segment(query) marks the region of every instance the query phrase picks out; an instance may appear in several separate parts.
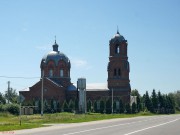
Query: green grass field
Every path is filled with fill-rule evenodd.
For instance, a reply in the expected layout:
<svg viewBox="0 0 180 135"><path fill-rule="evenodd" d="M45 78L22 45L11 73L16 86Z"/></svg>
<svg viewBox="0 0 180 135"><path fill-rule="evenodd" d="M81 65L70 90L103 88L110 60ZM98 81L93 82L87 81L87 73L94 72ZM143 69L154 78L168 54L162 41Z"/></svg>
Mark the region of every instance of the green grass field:
<svg viewBox="0 0 180 135"><path fill-rule="evenodd" d="M59 123L73 123L84 122L102 120L106 119L119 118L127 118L141 116L146 116L155 115L147 112L146 113L140 112L142 113L134 114L103 114L93 113L83 114L65 113L60 113L48 114L44 114L42 118L40 115L41 114L29 115L22 115L21 118L21 126L20 124L20 120L19 116L15 116L8 113L0 113L0 131L9 131L23 129L27 129L39 127L45 126L42 124Z"/></svg>

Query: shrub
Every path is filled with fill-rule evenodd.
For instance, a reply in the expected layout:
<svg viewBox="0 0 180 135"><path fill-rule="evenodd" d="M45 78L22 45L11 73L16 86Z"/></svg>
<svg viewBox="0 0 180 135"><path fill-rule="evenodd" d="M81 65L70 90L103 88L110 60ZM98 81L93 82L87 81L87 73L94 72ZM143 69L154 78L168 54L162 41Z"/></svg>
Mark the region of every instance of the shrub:
<svg viewBox="0 0 180 135"><path fill-rule="evenodd" d="M7 104L5 105L4 106L4 111L7 111L12 114L17 115L19 114L19 105L17 104Z"/></svg>
<svg viewBox="0 0 180 135"><path fill-rule="evenodd" d="M0 104L0 112L4 112L4 105L2 104Z"/></svg>

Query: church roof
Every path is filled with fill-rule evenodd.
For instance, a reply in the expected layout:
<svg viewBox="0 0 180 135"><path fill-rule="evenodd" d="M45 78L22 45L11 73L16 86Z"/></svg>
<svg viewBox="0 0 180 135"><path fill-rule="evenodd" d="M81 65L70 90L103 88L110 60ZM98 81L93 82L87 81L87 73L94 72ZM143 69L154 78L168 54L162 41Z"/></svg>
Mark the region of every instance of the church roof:
<svg viewBox="0 0 180 135"><path fill-rule="evenodd" d="M58 63L61 59L62 60L68 64L70 65L70 61L68 57L63 53L59 51L58 50L58 45L55 40L55 44L53 46L53 51L48 52L46 55L44 55L43 59L42 57L41 65L42 67L42 64L47 64L50 60L51 62L51 60L55 62L56 65L58 65Z"/></svg>
<svg viewBox="0 0 180 135"><path fill-rule="evenodd" d="M119 42L126 41L124 37L121 35L120 34L118 30L117 29L117 33L111 38L110 43L115 43L116 41Z"/></svg>

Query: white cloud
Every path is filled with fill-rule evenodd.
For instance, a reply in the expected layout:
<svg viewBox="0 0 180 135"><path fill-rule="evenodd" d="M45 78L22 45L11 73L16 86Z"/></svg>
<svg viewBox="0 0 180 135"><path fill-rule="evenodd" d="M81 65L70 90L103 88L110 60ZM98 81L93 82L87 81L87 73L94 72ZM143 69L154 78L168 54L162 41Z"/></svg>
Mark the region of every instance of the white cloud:
<svg viewBox="0 0 180 135"><path fill-rule="evenodd" d="M74 66L74 67L80 69L78 68L83 68L87 70L91 68L92 68L86 60L74 58L70 58L71 62L71 65Z"/></svg>

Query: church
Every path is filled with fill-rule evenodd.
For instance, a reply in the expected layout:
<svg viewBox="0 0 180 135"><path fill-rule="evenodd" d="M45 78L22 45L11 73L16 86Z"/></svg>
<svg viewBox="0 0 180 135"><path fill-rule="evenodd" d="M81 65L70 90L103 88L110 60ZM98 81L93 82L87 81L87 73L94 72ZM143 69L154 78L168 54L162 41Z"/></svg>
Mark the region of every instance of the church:
<svg viewBox="0 0 180 135"><path fill-rule="evenodd" d="M30 87L25 91L20 91L19 94L24 97L25 100L23 102L24 105L30 105L39 106L41 101L42 87L43 89L44 109L51 108L53 103L53 109L57 111L58 107L63 105L66 100L67 103L78 100L78 91L75 85L71 81L71 63L69 58L62 52L58 49L59 45L57 44L55 39L55 43L51 46L53 50L46 54L42 59L40 63L41 75L41 79L37 83ZM109 61L106 62L108 66L103 68L107 68L108 77L107 80L107 89L86 89L86 96L87 102L90 102L92 107L95 104L100 104L101 99L105 102L112 98L112 90L113 94L114 102L116 102L116 107L119 103L120 100L125 104L130 102L130 95L131 89L129 77L130 67L127 54L128 46L127 40L120 34L117 29L117 33L110 39L109 44Z"/></svg>

